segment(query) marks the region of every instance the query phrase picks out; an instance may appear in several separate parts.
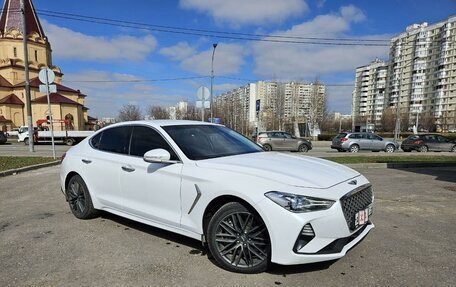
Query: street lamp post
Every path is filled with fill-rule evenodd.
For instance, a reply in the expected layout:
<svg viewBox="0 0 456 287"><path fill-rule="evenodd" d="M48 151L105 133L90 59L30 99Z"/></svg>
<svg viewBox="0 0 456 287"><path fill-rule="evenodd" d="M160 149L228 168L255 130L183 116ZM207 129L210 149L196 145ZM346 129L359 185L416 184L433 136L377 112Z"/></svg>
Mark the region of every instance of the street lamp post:
<svg viewBox="0 0 456 287"><path fill-rule="evenodd" d="M214 42L213 47L212 55L211 68L211 78L210 95L210 114L211 120L209 121L213 122L213 90L214 72L214 60L215 50L218 44Z"/></svg>

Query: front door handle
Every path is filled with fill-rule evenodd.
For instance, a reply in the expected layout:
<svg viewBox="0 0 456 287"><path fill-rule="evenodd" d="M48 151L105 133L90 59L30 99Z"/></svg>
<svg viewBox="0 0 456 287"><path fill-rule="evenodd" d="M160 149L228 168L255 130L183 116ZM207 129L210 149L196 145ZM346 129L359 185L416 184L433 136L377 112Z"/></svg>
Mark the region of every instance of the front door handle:
<svg viewBox="0 0 456 287"><path fill-rule="evenodd" d="M86 164L90 164L92 161L88 159L82 159L81 161Z"/></svg>
<svg viewBox="0 0 456 287"><path fill-rule="evenodd" d="M126 166L122 166L121 168L123 168L121 169L127 172L132 172L136 170L131 166L129 165Z"/></svg>

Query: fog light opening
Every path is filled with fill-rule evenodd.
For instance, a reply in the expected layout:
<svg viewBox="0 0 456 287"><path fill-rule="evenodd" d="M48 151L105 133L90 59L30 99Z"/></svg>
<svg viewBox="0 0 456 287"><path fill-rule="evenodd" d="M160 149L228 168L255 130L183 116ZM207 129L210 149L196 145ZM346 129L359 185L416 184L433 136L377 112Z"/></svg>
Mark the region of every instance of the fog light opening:
<svg viewBox="0 0 456 287"><path fill-rule="evenodd" d="M314 230L313 229L310 223L309 223L305 225L302 230L296 241L294 248L293 247L294 252L298 252L301 249L312 240L315 236Z"/></svg>

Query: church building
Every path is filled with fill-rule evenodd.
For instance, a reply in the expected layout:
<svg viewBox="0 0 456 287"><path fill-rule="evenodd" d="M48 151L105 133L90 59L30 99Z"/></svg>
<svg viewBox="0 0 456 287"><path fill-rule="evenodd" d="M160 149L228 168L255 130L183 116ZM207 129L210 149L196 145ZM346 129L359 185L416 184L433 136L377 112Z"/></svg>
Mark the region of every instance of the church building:
<svg viewBox="0 0 456 287"><path fill-rule="evenodd" d="M69 129L80 130L90 129L89 117L87 113L88 109L85 105L86 95L82 94L79 90L68 87L61 84L63 74L59 67L55 66L52 61L52 49L38 18L31 0L24 0L26 13L26 32L23 31L20 0L5 0L0 20L0 130L6 131L27 124L27 118L24 61L23 38L27 36L30 85L33 124L37 126L37 121L46 122L48 111L47 96L39 91L40 80L38 78L38 74L41 69L47 67L55 73L55 82L58 92L50 94L51 110L54 121L54 129L59 130Z"/></svg>

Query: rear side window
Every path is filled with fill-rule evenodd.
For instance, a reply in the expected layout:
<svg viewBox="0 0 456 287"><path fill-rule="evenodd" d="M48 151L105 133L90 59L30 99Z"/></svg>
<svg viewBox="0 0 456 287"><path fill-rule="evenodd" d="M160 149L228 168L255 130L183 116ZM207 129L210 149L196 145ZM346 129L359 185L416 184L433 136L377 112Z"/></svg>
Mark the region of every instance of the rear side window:
<svg viewBox="0 0 456 287"><path fill-rule="evenodd" d="M351 134L349 137L349 138L354 139L360 139L363 137L359 134Z"/></svg>
<svg viewBox="0 0 456 287"><path fill-rule="evenodd" d="M123 126L117 127L107 129L103 131L103 134L100 142L99 149L104 151L122 154L128 154L129 148L130 139L132 128L131 126Z"/></svg>
<svg viewBox="0 0 456 287"><path fill-rule="evenodd" d="M100 142L103 132L101 132L95 135L95 136L91 138L90 142L91 146L97 149L101 148L100 147Z"/></svg>
<svg viewBox="0 0 456 287"><path fill-rule="evenodd" d="M143 156L148 151L159 148L167 150L171 155L171 160L178 160L178 158L172 149L169 145L158 132L151 128L146 127L142 126L135 126L133 130L132 138L131 140L130 155L137 156Z"/></svg>

